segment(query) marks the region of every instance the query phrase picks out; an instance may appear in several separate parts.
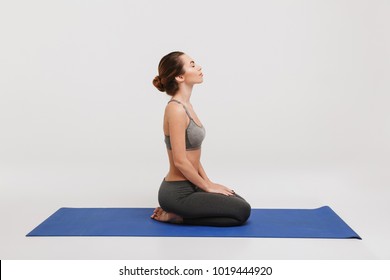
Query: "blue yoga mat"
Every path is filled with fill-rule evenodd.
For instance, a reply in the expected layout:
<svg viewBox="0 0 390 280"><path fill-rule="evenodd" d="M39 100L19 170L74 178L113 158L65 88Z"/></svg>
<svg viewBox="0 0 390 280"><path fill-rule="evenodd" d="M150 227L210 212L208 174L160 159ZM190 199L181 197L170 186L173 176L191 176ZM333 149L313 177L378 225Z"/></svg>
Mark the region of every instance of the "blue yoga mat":
<svg viewBox="0 0 390 280"><path fill-rule="evenodd" d="M150 218L154 208L61 208L30 232L26 236L143 236L166 237L214 237L269 238L354 238L361 239L330 207L326 206L316 209L252 209L251 215L246 224L236 227L220 227L181 225L158 222Z"/></svg>

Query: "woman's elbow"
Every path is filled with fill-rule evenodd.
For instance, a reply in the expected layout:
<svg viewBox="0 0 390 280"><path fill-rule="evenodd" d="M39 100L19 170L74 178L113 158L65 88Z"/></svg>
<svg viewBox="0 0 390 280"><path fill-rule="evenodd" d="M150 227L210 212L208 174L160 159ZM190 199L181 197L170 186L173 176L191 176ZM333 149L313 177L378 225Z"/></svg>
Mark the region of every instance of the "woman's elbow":
<svg viewBox="0 0 390 280"><path fill-rule="evenodd" d="M186 159L184 158L174 158L173 162L175 167L179 169L180 170L186 163Z"/></svg>

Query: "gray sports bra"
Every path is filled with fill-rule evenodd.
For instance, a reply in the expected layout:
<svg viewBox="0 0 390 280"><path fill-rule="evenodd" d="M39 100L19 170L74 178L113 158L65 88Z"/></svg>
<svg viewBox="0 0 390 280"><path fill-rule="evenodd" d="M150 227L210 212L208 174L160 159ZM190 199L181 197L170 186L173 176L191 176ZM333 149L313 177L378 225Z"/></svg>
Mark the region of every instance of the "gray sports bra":
<svg viewBox="0 0 390 280"><path fill-rule="evenodd" d="M187 109L180 101L173 99L168 102L169 103L173 101L174 101L182 105L184 108L190 120L185 133L186 150L193 150L200 149L203 139L204 141L205 135L205 130L204 126L198 126L192 118L189 113ZM170 136L166 135L165 136L165 141L167 148L167 149L171 150L172 149L170 141Z"/></svg>

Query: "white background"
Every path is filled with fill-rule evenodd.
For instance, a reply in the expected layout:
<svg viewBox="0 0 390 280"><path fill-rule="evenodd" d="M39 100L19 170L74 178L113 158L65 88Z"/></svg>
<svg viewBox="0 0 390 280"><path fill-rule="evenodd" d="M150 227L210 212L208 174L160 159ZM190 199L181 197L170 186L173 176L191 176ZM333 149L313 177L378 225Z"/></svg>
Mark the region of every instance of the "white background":
<svg viewBox="0 0 390 280"><path fill-rule="evenodd" d="M385 218L389 212L390 118L388 111L390 100L390 5L388 1L253 1L19 1L0 1L0 204L2 229L0 235L0 259L149 258L207 258L340 259L381 259L390 257L389 220ZM253 208L314 208L329 204L364 240L214 239L104 238L27 238L23 236L60 207L157 207L157 190L169 167L163 139L162 116L169 97L153 88L152 80L157 73L157 65L163 55L174 50L183 50L203 66L204 83L194 88L191 101L207 132L202 151L202 163L212 180L232 187L249 201ZM229 242L231 251L220 251Z"/></svg>

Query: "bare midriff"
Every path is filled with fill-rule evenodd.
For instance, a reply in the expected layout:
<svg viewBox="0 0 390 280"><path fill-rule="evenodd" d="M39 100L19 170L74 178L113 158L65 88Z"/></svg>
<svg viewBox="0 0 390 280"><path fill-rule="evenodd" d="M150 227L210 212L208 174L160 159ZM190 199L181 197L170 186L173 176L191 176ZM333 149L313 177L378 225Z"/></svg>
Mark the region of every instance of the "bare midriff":
<svg viewBox="0 0 390 280"><path fill-rule="evenodd" d="M165 180L168 181L176 181L187 180L187 179L174 164L172 152L171 150L167 150L169 159L169 164L170 166L168 174L165 176ZM186 151L186 155L188 160L190 161L197 173L199 173L199 166L201 153L201 149L197 149L195 150L190 150Z"/></svg>

